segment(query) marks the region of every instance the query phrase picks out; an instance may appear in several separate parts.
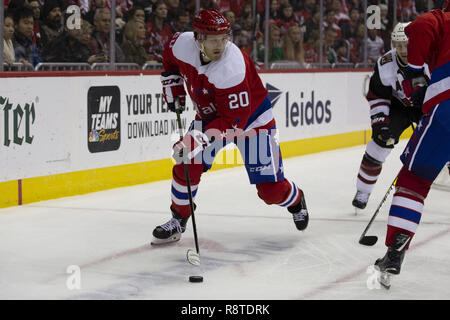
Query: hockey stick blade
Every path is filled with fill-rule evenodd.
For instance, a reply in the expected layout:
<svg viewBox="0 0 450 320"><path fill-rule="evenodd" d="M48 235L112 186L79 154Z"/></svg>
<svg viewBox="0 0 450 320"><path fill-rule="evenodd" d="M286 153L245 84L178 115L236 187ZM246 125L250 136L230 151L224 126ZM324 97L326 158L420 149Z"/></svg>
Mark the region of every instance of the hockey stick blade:
<svg viewBox="0 0 450 320"><path fill-rule="evenodd" d="M375 245L378 239L378 237L376 236L364 236L360 238L359 243L366 246L371 246Z"/></svg>
<svg viewBox="0 0 450 320"><path fill-rule="evenodd" d="M200 264L200 258L199 254L194 251L195 250L189 249L188 248L187 255L187 261L191 264L197 266L201 265Z"/></svg>

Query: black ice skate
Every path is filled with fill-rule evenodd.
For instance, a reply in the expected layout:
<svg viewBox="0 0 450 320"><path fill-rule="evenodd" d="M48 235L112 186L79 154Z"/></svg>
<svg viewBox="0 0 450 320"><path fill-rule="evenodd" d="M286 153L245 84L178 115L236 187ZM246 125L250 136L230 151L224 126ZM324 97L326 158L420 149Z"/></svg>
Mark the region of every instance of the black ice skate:
<svg viewBox="0 0 450 320"><path fill-rule="evenodd" d="M364 209L366 207L370 194L359 191L358 190L352 202L352 205L356 208L360 209Z"/></svg>
<svg viewBox="0 0 450 320"><path fill-rule="evenodd" d="M309 217L307 209L304 195L303 191L299 188L301 195L301 200L297 205L293 206L287 208L289 212L293 215L293 219L297 229L301 231L305 230L307 227L309 219Z"/></svg>
<svg viewBox="0 0 450 320"><path fill-rule="evenodd" d="M171 206L172 216L171 220L164 224L156 227L153 231L153 239L151 243L152 245L156 245L174 242L181 240L181 234L185 232L186 228L187 221L188 221L190 217L184 218L177 213Z"/></svg>
<svg viewBox="0 0 450 320"><path fill-rule="evenodd" d="M376 260L375 265L375 269L381 272L380 278L380 282L385 288L390 289L390 276L400 274L401 269L401 265L405 256L406 248L411 238L409 235L400 233L395 236L395 242L393 245L389 246L387 252L384 257Z"/></svg>

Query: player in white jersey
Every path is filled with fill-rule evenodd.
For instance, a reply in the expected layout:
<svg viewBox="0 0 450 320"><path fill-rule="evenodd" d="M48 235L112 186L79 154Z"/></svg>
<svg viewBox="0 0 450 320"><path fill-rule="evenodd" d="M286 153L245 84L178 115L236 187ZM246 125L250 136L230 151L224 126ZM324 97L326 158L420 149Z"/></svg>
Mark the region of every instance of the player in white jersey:
<svg viewBox="0 0 450 320"><path fill-rule="evenodd" d="M359 170L356 183L357 191L352 203L355 208L364 209L382 169L382 165L397 143L401 134L413 123L417 123L422 115L421 107L426 87L426 79L423 79L421 92L412 100L406 96L398 81L397 72L401 69L407 68L407 49L408 39L403 29L410 23L397 23L391 35L391 45L392 49L378 60L370 80L369 91L366 97L369 103L372 131L372 139L367 145Z"/></svg>

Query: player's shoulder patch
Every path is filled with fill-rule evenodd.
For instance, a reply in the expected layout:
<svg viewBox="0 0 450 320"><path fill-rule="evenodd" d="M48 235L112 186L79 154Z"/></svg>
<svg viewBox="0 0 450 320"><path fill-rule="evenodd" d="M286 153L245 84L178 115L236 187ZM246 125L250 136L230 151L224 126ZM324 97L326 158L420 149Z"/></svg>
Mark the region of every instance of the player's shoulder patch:
<svg viewBox="0 0 450 320"><path fill-rule="evenodd" d="M245 62L244 57L241 51L237 46L230 42L223 54L222 58L216 63L208 65L205 73L211 83L215 85L216 88L221 89L225 89L233 87L241 83L245 79L246 73L246 66Z"/></svg>
<svg viewBox="0 0 450 320"><path fill-rule="evenodd" d="M381 57L380 62L380 64L381 66L385 64L393 61L393 56L392 52L388 52L388 53Z"/></svg>
<svg viewBox="0 0 450 320"><path fill-rule="evenodd" d="M378 61L378 70L379 76L381 81L384 86L391 86L395 89L395 84L397 80L397 76L398 66L395 60L395 50L391 50L381 57Z"/></svg>
<svg viewBox="0 0 450 320"><path fill-rule="evenodd" d="M195 66L197 60L200 60L195 56L198 54L198 50L195 45L194 36L193 32L183 32L173 37L170 46L172 49L174 57L188 64Z"/></svg>

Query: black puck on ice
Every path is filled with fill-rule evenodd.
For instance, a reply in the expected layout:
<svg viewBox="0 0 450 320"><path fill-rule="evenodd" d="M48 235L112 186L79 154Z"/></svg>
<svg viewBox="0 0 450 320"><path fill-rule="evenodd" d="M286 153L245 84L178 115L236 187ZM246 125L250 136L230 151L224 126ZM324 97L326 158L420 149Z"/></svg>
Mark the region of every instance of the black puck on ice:
<svg viewBox="0 0 450 320"><path fill-rule="evenodd" d="M203 282L203 277L201 276L190 276L189 279L190 282Z"/></svg>

